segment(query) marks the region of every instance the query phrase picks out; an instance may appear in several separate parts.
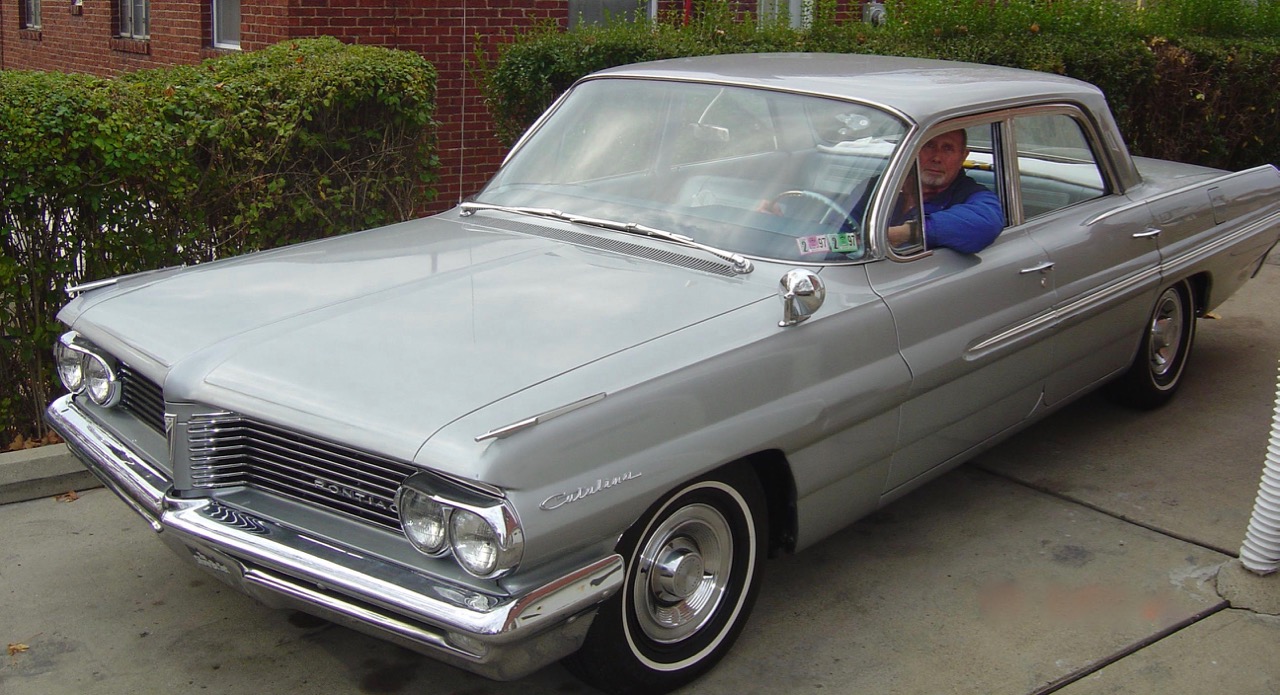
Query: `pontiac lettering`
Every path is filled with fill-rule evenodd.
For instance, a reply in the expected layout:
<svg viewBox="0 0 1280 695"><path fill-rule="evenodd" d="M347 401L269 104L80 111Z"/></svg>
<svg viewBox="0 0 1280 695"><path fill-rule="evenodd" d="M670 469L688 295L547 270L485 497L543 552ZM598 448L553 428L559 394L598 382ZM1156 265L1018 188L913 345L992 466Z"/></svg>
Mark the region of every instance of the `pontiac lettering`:
<svg viewBox="0 0 1280 695"><path fill-rule="evenodd" d="M366 507L392 513L398 512L393 502L360 490L321 479L315 478L312 486L334 496L350 500Z"/></svg>
<svg viewBox="0 0 1280 695"><path fill-rule="evenodd" d="M572 491L562 492L552 495L541 502L539 506L542 510L551 511L571 503L579 501L589 496L619 485L624 482L641 477L641 473L629 471L609 479L598 479L592 484L585 487L579 487Z"/></svg>

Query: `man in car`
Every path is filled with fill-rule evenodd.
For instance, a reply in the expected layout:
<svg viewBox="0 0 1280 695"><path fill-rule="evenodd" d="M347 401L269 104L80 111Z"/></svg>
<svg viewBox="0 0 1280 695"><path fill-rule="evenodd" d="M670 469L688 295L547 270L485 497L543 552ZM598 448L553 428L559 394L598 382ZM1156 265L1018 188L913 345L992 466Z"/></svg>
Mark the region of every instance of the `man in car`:
<svg viewBox="0 0 1280 695"><path fill-rule="evenodd" d="M977 253L994 241L1005 225L1001 203L995 194L963 173L962 166L969 153L965 131L958 129L935 136L924 145L917 159L921 193L924 199L923 211L925 235L929 248L945 247L964 253ZM905 216L916 217L915 187L913 180L900 197L897 207L904 211L904 215L895 215L888 230L889 244L898 247L910 242L912 236L910 224L892 224Z"/></svg>

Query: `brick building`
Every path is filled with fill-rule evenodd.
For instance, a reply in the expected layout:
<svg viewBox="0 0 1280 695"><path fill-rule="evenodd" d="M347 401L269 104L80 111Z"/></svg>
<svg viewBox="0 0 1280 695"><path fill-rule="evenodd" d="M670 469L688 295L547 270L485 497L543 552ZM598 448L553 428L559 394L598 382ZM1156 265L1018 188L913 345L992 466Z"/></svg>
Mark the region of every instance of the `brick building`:
<svg viewBox="0 0 1280 695"><path fill-rule="evenodd" d="M131 70L197 62L229 51L258 49L285 39L332 35L346 42L378 45L418 52L431 61L438 71L438 103L440 174L438 207L446 207L477 190L498 165L505 151L493 136L490 120L466 66L478 38L492 42L521 28L550 20L566 25L579 21L597 21L606 14L633 14L647 9L630 0L0 0L0 69L68 70L108 76ZM759 0L760 9L802 20L805 0ZM649 0L647 12L689 11L687 0ZM756 1L743 0L743 9L755 9Z"/></svg>

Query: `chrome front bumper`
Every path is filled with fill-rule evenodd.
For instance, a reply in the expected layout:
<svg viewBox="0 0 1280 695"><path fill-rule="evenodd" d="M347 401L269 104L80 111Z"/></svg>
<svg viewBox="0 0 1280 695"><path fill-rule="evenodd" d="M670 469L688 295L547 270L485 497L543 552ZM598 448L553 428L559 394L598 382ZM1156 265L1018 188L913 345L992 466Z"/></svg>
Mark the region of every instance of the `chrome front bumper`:
<svg viewBox="0 0 1280 695"><path fill-rule="evenodd" d="M234 587L272 607L299 610L380 637L489 678L508 680L522 677L575 651L581 645L597 606L620 588L624 565L620 555L609 556L515 596L493 596L439 580L411 568L366 555L205 498L184 499L171 496L169 478L142 459L112 433L99 426L66 395L48 407L45 419L65 440L70 450L108 487L139 513L171 548Z"/></svg>

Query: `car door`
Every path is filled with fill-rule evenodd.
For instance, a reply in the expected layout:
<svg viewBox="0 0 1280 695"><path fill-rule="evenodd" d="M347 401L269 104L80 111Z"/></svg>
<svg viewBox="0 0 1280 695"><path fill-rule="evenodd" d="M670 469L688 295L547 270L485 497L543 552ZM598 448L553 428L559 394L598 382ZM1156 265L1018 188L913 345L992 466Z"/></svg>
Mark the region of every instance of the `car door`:
<svg viewBox="0 0 1280 695"><path fill-rule="evenodd" d="M869 264L870 283L892 312L902 354L912 373L912 385L902 409L901 427L885 490L891 496L908 488L908 484L1023 421L1038 405L1051 361L1054 291L1045 274L1050 258L1026 230L1014 228L1004 230L991 245L974 255L941 249ZM980 183L979 173L990 177L998 168L998 144L981 153L973 142L1000 143L1001 124L987 123L969 127L970 159L965 165ZM953 124L931 130L930 135L957 127Z"/></svg>
<svg viewBox="0 0 1280 695"><path fill-rule="evenodd" d="M1056 291L1055 311L1059 328L1053 339L1053 367L1045 385L1045 404L1055 405L1130 365L1142 328L1152 308L1159 282L1159 252L1149 211L1120 194L1098 153L1103 151L1082 112L1072 106L1060 105L1026 110L1011 116L1011 131L1015 139L1010 188L1020 228L1045 249L1053 266L1045 273Z"/></svg>

